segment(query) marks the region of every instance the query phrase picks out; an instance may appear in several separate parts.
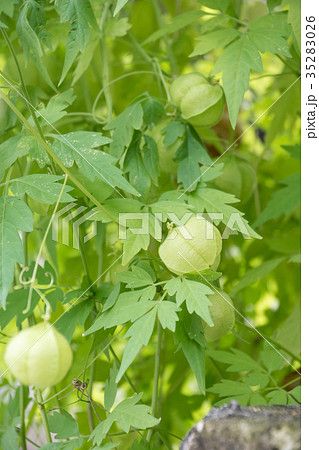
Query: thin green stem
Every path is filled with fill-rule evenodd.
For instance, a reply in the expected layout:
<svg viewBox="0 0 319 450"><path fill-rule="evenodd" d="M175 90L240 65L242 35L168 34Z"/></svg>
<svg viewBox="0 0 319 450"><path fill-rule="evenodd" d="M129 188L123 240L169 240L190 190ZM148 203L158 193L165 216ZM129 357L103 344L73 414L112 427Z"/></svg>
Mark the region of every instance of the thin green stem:
<svg viewBox="0 0 319 450"><path fill-rule="evenodd" d="M113 105L111 92L109 86L110 77L110 73L108 61L108 57L106 43L106 39L104 31L105 23L107 19L110 4L107 2L104 7L104 9L102 14L101 25L100 29L102 34L101 41L101 47L102 69L102 81L103 91L106 103L107 111L107 119L108 123L112 118Z"/></svg>
<svg viewBox="0 0 319 450"><path fill-rule="evenodd" d="M56 402L59 409L62 408L62 405L58 397L56 397ZM56 394L57 394L56 386L53 386L52 389L55 395Z"/></svg>
<svg viewBox="0 0 319 450"><path fill-rule="evenodd" d="M26 441L31 443L31 444L37 448L40 448L40 445L39 445L27 437L25 437L25 439ZM21 429L18 427L14 428L16 429L17 433L21 433ZM5 431L5 427L4 426L2 430Z"/></svg>
<svg viewBox="0 0 319 450"><path fill-rule="evenodd" d="M289 385L294 383L300 380L301 380L301 376L300 376L298 377L297 377L285 384L286 385L281 386L282 389L284 389L289 386Z"/></svg>
<svg viewBox="0 0 319 450"><path fill-rule="evenodd" d="M164 43L166 47L167 55L171 66L172 72L175 75L179 74L178 73L178 68L172 48L170 44L166 35L163 38ZM164 25L162 19L162 13L161 13L158 0L152 0L153 7L159 28L163 28Z"/></svg>
<svg viewBox="0 0 319 450"><path fill-rule="evenodd" d="M154 62L156 66L160 80L164 88L167 99L169 103L171 102L171 98L170 94L169 89L163 75L163 73L161 69L160 65L157 59L155 59Z"/></svg>
<svg viewBox="0 0 319 450"><path fill-rule="evenodd" d="M21 445L23 450L27 450L26 442L25 427L25 408L24 395L24 391L25 389L23 385L21 385L19 389L20 389L20 408L21 426L20 430L21 434L20 438L21 440Z"/></svg>
<svg viewBox="0 0 319 450"><path fill-rule="evenodd" d="M91 433L92 433L93 430L95 425L94 424L94 416L93 416L91 403L88 403L87 406L87 411L89 428ZM95 363L93 363L90 368L89 375L89 379L90 381L88 389L88 393L90 398L92 398L93 384L95 368ZM93 353L92 352L94 358L94 351Z"/></svg>
<svg viewBox="0 0 319 450"><path fill-rule="evenodd" d="M36 400L39 408L43 424L45 431L46 436L48 443L51 443L52 441L49 427L46 410L45 407L41 393L42 392L38 389L36 389L35 392L36 396Z"/></svg>
<svg viewBox="0 0 319 450"><path fill-rule="evenodd" d="M129 37L132 43L135 48L140 54L148 63L152 65L153 64L153 60L152 59L145 50L135 38L131 33L128 33L128 37Z"/></svg>
<svg viewBox="0 0 319 450"><path fill-rule="evenodd" d="M162 328L159 320L157 320L157 344L155 357L154 376L153 384L152 401L151 405L152 415L155 416L157 407L158 397L159 374L160 368L160 357L162 341ZM147 441L150 442L153 431L153 430L150 429L147 434Z"/></svg>

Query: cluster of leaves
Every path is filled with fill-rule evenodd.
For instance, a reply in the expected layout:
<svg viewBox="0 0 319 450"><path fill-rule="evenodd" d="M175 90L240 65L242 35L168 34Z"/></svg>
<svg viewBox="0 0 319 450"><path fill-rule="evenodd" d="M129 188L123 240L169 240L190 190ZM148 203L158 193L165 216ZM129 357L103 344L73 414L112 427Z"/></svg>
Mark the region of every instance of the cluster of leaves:
<svg viewBox="0 0 319 450"><path fill-rule="evenodd" d="M223 399L216 402L216 406L224 404L231 400L235 399L242 405L293 404L297 404L301 402L301 391L299 386L286 390L277 384L272 373L282 368L284 361L284 356L268 343L265 342L264 347L260 354L261 361L256 361L248 355L237 349L233 349L229 352L218 350L212 350L209 354L213 360L229 365L227 372L241 373L241 378L237 382L229 379L224 379L212 386L208 391L216 394Z"/></svg>
<svg viewBox="0 0 319 450"><path fill-rule="evenodd" d="M180 2L149 0L102 2L98 0L56 0L49 4L43 0L3 0L0 5L1 50L0 127L0 323L2 343L21 328L42 320L48 301L56 328L73 344L74 362L68 375L56 388L59 393L72 385L72 379L90 373L88 394L70 391L76 401L87 399L74 407L68 397L57 401L49 389L44 394L49 430L55 434L55 442L42 446L47 449L100 448L175 448L176 436L184 436L194 421L208 412L203 405L204 395L215 406L235 398L240 404L300 404L300 387L290 387L299 380L291 377L299 367L300 160L299 113L300 30L298 1L238 2L230 0L184 0ZM159 229L165 237L168 222L179 224L181 218L195 213L223 215L218 225L224 237L220 271L174 277L158 258ZM195 128L184 121L170 100L169 85L175 75L196 70L210 78L221 75L228 111L213 129ZM6 427L0 439L3 448L19 448L23 434L21 407L27 416L26 429L39 426L36 401L28 388L17 388L6 372L1 389L4 404L0 409L1 422ZM214 181L223 175L223 152L243 153L258 174L258 183L248 203L215 187ZM212 325L209 297L222 280L239 313L235 330L214 345L206 343L203 324ZM135 234L141 212L149 215L149 230L144 234ZM126 239L118 239L121 213L134 213L137 218L120 225ZM164 170L160 158L173 147L177 146L170 163ZM66 245L81 223L79 248ZM56 209L65 225L60 234L53 214ZM95 222L95 236L85 242L84 235ZM244 316L258 330L245 326ZM170 168L177 164L176 175ZM149 430L141 439L142 430Z"/></svg>

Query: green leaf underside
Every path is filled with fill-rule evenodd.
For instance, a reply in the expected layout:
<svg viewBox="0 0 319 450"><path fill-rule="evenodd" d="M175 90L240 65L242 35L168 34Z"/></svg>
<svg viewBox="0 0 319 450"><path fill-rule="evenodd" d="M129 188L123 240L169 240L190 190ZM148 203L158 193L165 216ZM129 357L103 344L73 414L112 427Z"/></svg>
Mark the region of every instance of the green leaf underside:
<svg viewBox="0 0 319 450"><path fill-rule="evenodd" d="M205 395L205 389L206 391L205 382L205 348L200 345L194 340L190 338L185 329L183 323L178 322L174 336L176 342L180 345L185 356L189 364L193 371L197 381L200 390L203 395Z"/></svg>
<svg viewBox="0 0 319 450"><path fill-rule="evenodd" d="M23 201L13 197L3 196L5 197L0 198L0 303L5 310L6 299L11 283L13 279L15 262L23 263L24 259L22 242L17 230L29 232L33 230L33 218L32 213L28 206Z"/></svg>
<svg viewBox="0 0 319 450"><path fill-rule="evenodd" d="M116 379L117 383L122 377L137 355L143 346L147 345L151 337L154 328L156 317L157 311L156 307L151 310L151 311L144 315L134 322L125 335L124 338L130 338L125 348L122 359L120 368Z"/></svg>

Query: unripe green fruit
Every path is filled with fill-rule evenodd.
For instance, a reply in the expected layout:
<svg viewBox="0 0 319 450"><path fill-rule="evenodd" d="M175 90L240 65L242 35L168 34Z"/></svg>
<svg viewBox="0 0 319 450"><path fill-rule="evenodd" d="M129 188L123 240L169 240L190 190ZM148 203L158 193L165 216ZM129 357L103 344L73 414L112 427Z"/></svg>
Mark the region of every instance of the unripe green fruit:
<svg viewBox="0 0 319 450"><path fill-rule="evenodd" d="M164 143L164 135L163 130L172 122L168 119L165 119L153 127L147 134L153 138L157 145L159 157L159 166L162 171L170 173L176 175L178 167L178 163L173 160L177 150L179 148L183 141L180 137L170 146L166 147Z"/></svg>
<svg viewBox="0 0 319 450"><path fill-rule="evenodd" d="M159 248L159 255L162 260L168 269L178 275L182 275L188 273L196 273L208 269L218 261L222 246L222 240L218 229L212 224L205 219L193 217L187 221L184 226L177 227L172 229L165 240ZM190 233L191 238L187 238L186 232Z"/></svg>
<svg viewBox="0 0 319 450"><path fill-rule="evenodd" d="M213 295L208 296L211 301L210 311L214 325L211 327L203 322L206 340L208 341L212 341L220 339L224 335L229 333L233 329L235 322L235 311L233 307L233 303L229 295L222 291L216 290Z"/></svg>
<svg viewBox="0 0 319 450"><path fill-rule="evenodd" d="M172 100L180 110L183 118L195 126L212 126L219 122L222 116L225 104L225 98L223 90L219 84L211 85L205 77L198 73L192 73L183 75L175 79L171 86L171 92Z"/></svg>
<svg viewBox="0 0 319 450"><path fill-rule="evenodd" d="M181 107L181 103L184 98L187 94L190 89L196 86L203 85L207 85L208 83L207 79L203 75L199 73L194 72L194 73L185 74L180 76L174 80L170 87L170 91L172 99L175 104L179 109Z"/></svg>
<svg viewBox="0 0 319 450"><path fill-rule="evenodd" d="M223 191L235 195L243 204L247 202L251 196L256 185L257 181L256 173L250 164L246 161L234 155L230 155L220 160L224 163L222 175L213 181L214 186Z"/></svg>
<svg viewBox="0 0 319 450"><path fill-rule="evenodd" d="M55 385L63 379L67 373L72 363L72 351L67 339L46 321L32 327L24 329L11 339L6 347L4 358L9 370L18 381L24 385L33 385L38 388L43 389L47 387Z"/></svg>

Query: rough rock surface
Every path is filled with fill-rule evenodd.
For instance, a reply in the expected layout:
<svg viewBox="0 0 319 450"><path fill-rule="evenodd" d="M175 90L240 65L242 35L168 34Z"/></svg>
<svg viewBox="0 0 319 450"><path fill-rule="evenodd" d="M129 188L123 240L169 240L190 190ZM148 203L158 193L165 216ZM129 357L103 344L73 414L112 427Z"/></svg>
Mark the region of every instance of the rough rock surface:
<svg viewBox="0 0 319 450"><path fill-rule="evenodd" d="M300 406L289 405L257 406L241 407L235 400L229 404L219 408L212 408L210 412L199 422L191 429L181 444L180 450L297 450L301 448L301 438L300 423L301 413Z"/></svg>

